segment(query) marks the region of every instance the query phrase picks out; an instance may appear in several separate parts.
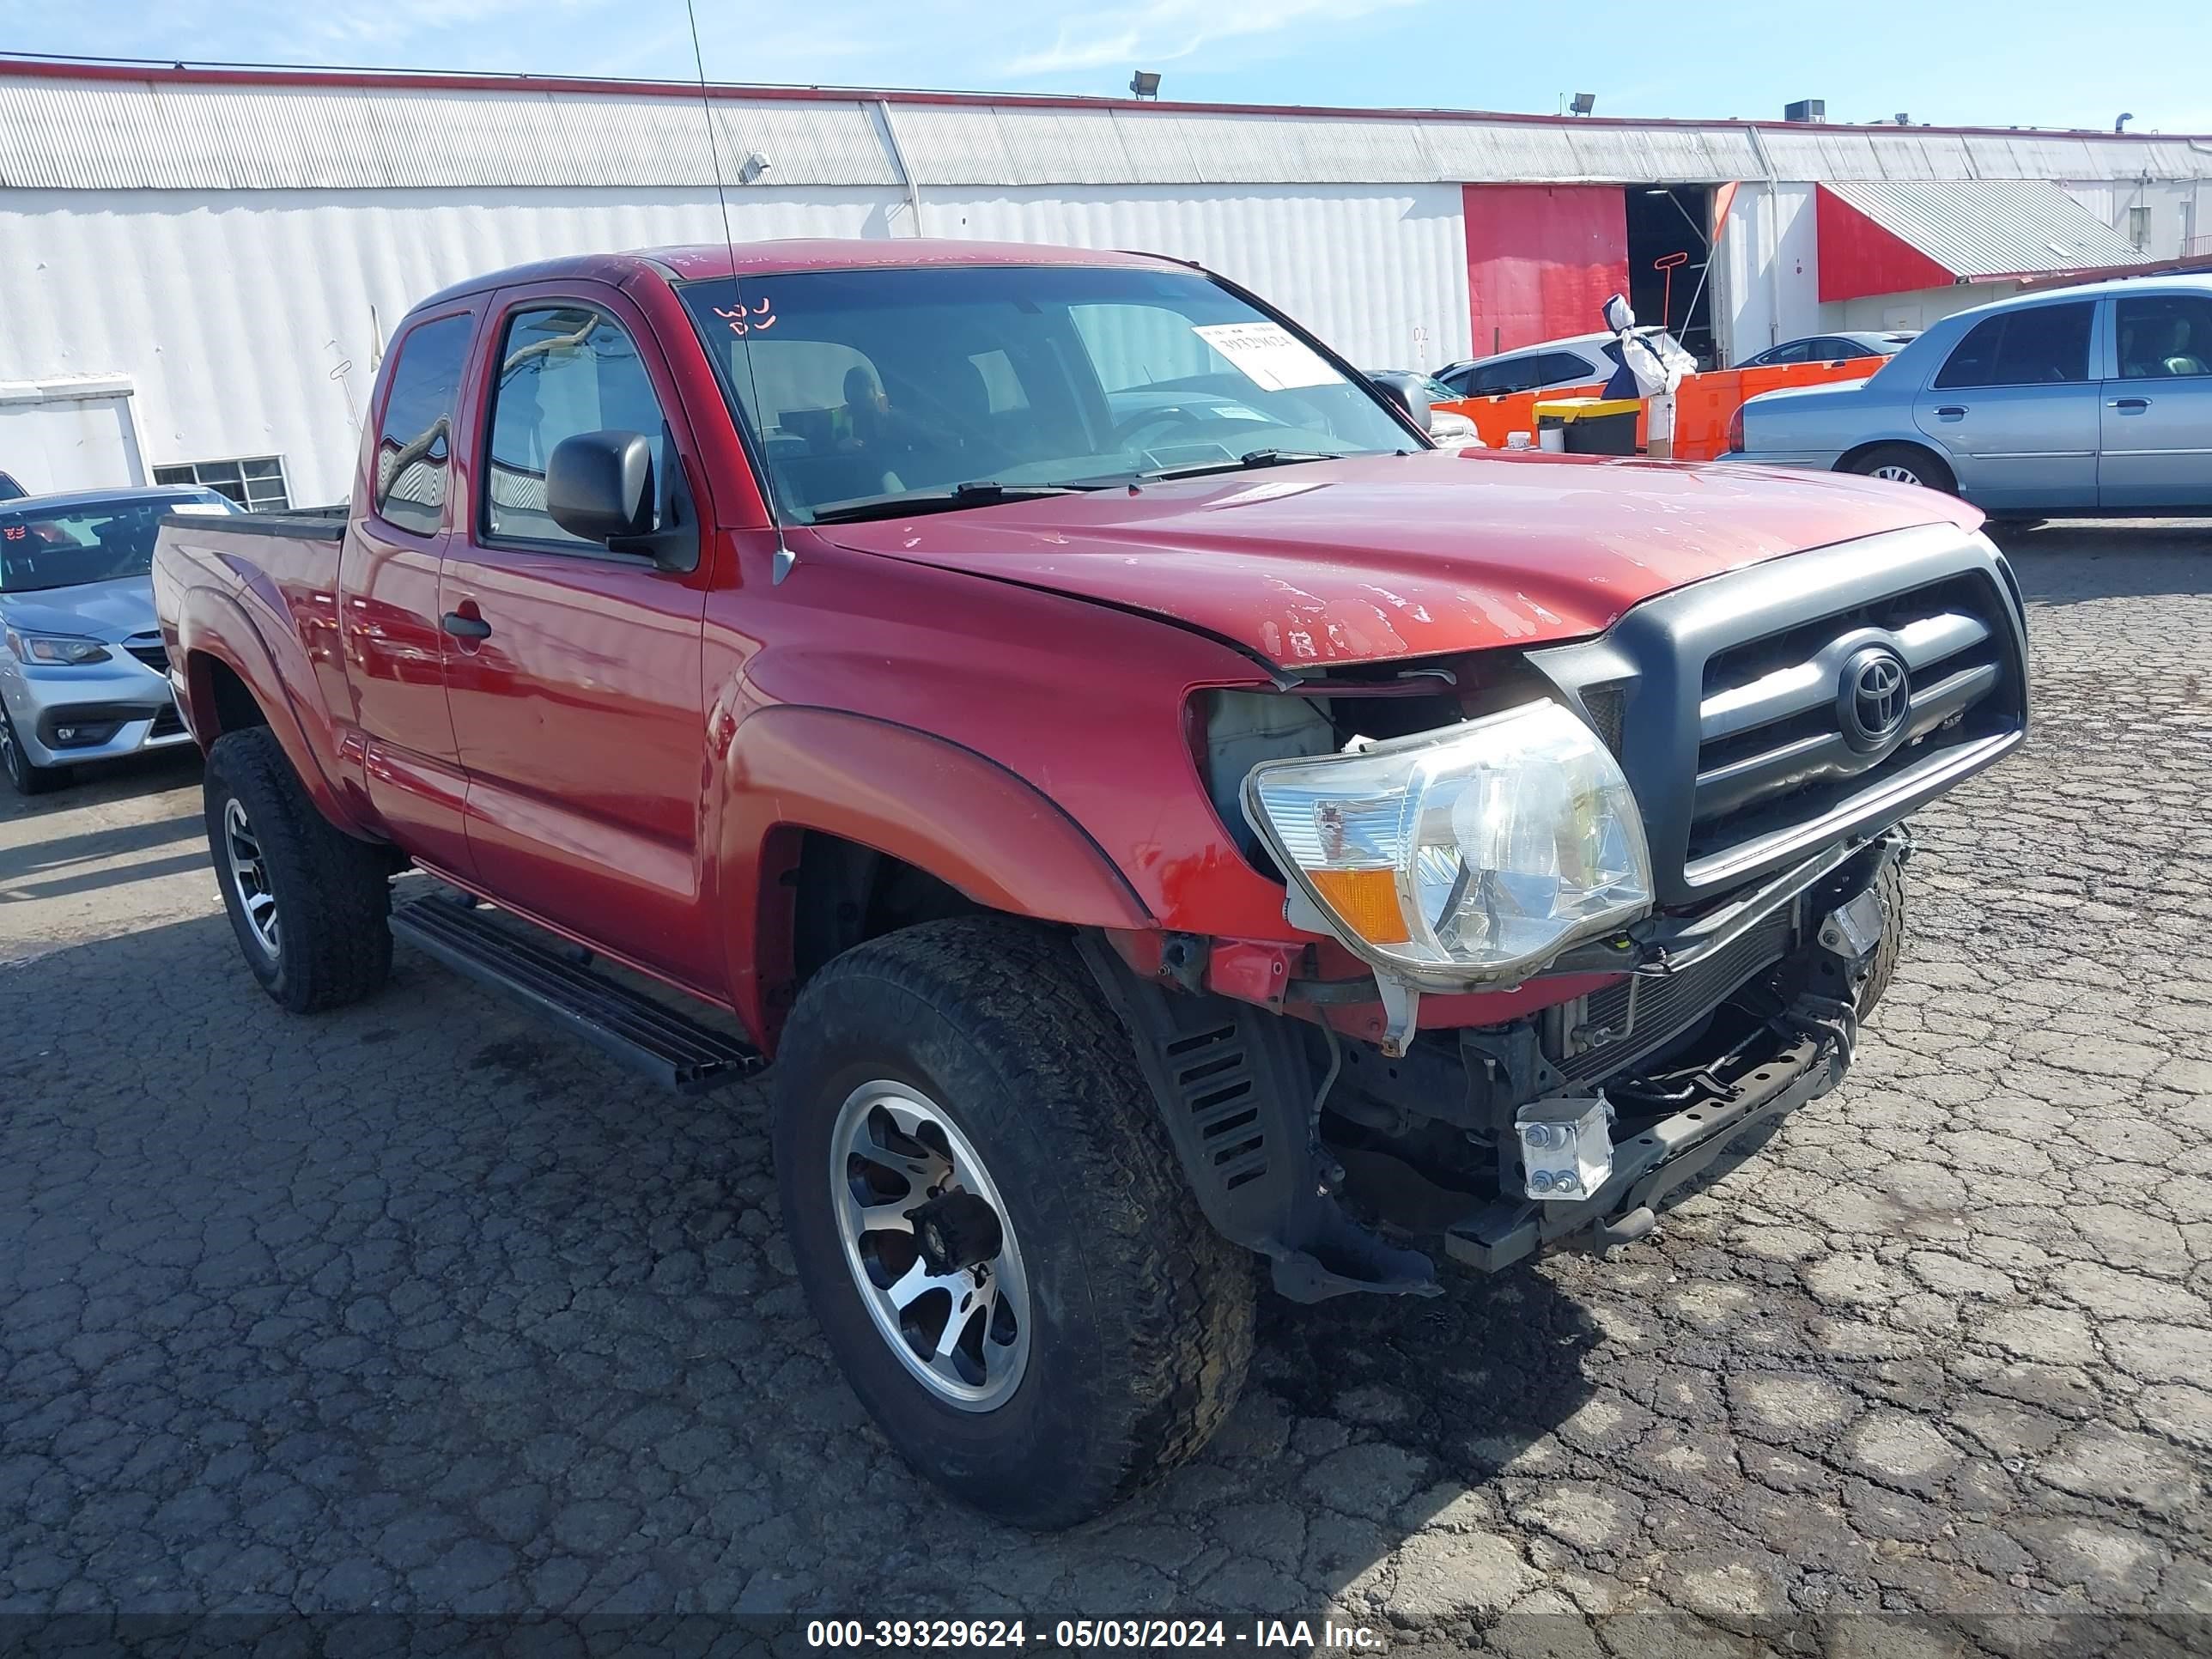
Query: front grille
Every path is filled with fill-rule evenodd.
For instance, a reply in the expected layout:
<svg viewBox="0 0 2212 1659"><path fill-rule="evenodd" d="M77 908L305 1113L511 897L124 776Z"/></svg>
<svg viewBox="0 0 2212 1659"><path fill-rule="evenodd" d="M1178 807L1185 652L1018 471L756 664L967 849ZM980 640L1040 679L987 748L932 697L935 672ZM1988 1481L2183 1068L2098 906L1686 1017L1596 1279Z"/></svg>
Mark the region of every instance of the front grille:
<svg viewBox="0 0 2212 1659"><path fill-rule="evenodd" d="M185 730L179 713L174 704L171 703L161 709L155 716L150 726L149 736L152 738L162 738L181 734Z"/></svg>
<svg viewBox="0 0 2212 1659"><path fill-rule="evenodd" d="M1707 659L1698 714L1699 749L1687 855L1692 864L1812 819L1954 747L1978 741L2018 722L2018 699L2001 696L2007 678L2002 599L1985 579L1965 576L1866 604L1723 650ZM1858 675L1887 676L1901 662L1905 676L1887 699L1856 696ZM1869 709L1886 709L1895 730L1879 732Z"/></svg>
<svg viewBox="0 0 2212 1659"><path fill-rule="evenodd" d="M1529 652L1526 660L1581 710L1620 757L1644 817L1659 908L1672 910L1699 905L1838 843L1877 834L2019 744L2027 726L2027 678L2025 633L1998 555L1984 540L1939 524L1884 532L1745 567L1663 593L1632 607L1601 637ZM1879 662L1889 694L1869 702L1866 673Z"/></svg>
<svg viewBox="0 0 2212 1659"><path fill-rule="evenodd" d="M152 643L132 641L125 643L123 648L132 657L148 667L157 672L166 673L168 667L168 656L164 646L157 641Z"/></svg>
<svg viewBox="0 0 2212 1659"><path fill-rule="evenodd" d="M1569 1044L1558 1039L1547 1043L1554 1067L1570 1082L1592 1081L1613 1075L1642 1056L1654 1052L1699 1021L1758 973L1786 954L1792 942L1795 905L1784 905L1732 943L1673 975L1639 975L1588 996L1574 1016L1576 1024L1588 1031L1608 1030L1613 1039L1579 1054L1564 1052Z"/></svg>

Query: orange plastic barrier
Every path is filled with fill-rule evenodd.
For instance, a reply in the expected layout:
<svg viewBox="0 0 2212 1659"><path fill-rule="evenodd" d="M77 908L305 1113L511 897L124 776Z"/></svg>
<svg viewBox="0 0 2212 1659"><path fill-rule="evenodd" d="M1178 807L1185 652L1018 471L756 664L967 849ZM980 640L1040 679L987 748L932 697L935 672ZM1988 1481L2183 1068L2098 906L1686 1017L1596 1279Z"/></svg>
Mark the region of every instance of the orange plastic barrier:
<svg viewBox="0 0 2212 1659"><path fill-rule="evenodd" d="M1749 397L1784 386L1804 386L1865 378L1877 365L1861 359L1832 363L1792 364L1756 368L1722 370L1684 377L1675 395L1672 457L1680 460L1710 460L1726 452L1728 427L1737 408ZM1470 398L1436 405L1468 416L1488 447L1503 449L1511 431L1536 432L1534 404L1539 401L1601 395L1603 382L1583 386ZM1647 441L1645 422L1639 420L1638 440L1640 447Z"/></svg>
<svg viewBox="0 0 2212 1659"><path fill-rule="evenodd" d="M1737 409L1750 398L1779 387L1815 385L1866 378L1878 364L1858 359L1838 362L1781 365L1754 368L1721 370L1686 377L1676 392L1672 456L1680 460L1711 460L1726 452L1729 426Z"/></svg>

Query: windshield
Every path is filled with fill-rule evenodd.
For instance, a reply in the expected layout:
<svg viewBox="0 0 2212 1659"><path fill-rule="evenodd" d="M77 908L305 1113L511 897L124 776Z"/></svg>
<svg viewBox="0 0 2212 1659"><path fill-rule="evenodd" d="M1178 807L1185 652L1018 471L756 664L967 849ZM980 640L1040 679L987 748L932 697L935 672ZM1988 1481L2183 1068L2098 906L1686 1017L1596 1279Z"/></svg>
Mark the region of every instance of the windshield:
<svg viewBox="0 0 2212 1659"><path fill-rule="evenodd" d="M0 507L0 593L47 590L148 574L157 530L161 516L174 511L228 513L236 510L225 498L210 490L170 495L74 501L64 507Z"/></svg>
<svg viewBox="0 0 2212 1659"><path fill-rule="evenodd" d="M1095 488L1148 477L1419 447L1370 392L1351 381L1304 339L1200 275L1133 268L958 266L809 272L746 281L742 301L728 279L686 284L682 295L767 466L779 512L789 521L894 515L925 501L967 506L1053 488Z"/></svg>

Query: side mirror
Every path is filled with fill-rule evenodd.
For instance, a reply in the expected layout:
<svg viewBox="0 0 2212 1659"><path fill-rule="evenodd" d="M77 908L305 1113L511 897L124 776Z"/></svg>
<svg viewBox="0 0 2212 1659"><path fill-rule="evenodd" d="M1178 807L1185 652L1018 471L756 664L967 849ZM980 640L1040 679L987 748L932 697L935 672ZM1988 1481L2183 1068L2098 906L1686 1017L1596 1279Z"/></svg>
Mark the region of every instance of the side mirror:
<svg viewBox="0 0 2212 1659"><path fill-rule="evenodd" d="M584 540L605 543L615 538L648 533L653 529L656 506L652 447L644 434L629 431L605 430L577 434L558 443L549 459L545 482L546 511L562 529Z"/></svg>
<svg viewBox="0 0 2212 1659"><path fill-rule="evenodd" d="M1418 428L1425 433L1431 426L1431 404L1423 377L1408 372L1386 371L1370 376L1371 382L1412 419Z"/></svg>
<svg viewBox="0 0 2212 1659"><path fill-rule="evenodd" d="M546 512L562 530L584 540L602 543L614 551L645 555L664 569L688 571L696 568L700 552L697 529L685 523L681 465L671 465L666 480L657 480L650 440L634 430L601 430L573 435L556 445L546 465ZM675 453L664 436L667 453Z"/></svg>

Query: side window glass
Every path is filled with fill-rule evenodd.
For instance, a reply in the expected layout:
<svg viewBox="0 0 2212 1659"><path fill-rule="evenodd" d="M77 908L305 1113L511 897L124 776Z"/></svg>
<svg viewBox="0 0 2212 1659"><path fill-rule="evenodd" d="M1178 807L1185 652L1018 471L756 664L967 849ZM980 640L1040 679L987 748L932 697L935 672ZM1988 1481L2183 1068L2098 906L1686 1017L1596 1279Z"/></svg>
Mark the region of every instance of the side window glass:
<svg viewBox="0 0 2212 1659"><path fill-rule="evenodd" d="M2008 386L2078 383L2087 380L2087 355L2094 304L2078 303L2035 307L2008 313L1996 361L1996 384Z"/></svg>
<svg viewBox="0 0 2212 1659"><path fill-rule="evenodd" d="M450 468L450 434L453 410L474 326L472 317L462 314L424 323L408 331L398 345L380 428L375 456L374 507L379 515L396 526L421 534L435 534L441 526Z"/></svg>
<svg viewBox="0 0 2212 1659"><path fill-rule="evenodd" d="M2123 298L2116 305L2119 371L2122 379L2175 378L2212 375L2212 298L2189 295Z"/></svg>
<svg viewBox="0 0 2212 1659"><path fill-rule="evenodd" d="M545 471L553 450L568 437L599 430L636 431L652 446L656 478L665 466L663 416L634 341L618 324L587 305L561 303L520 310L509 319L501 343L498 381L493 395L483 522L487 537L598 547L561 529L545 510Z"/></svg>
<svg viewBox="0 0 2212 1659"><path fill-rule="evenodd" d="M1987 318L1975 325L1956 346L1932 383L1936 389L1982 386L1999 384L1996 378L1997 350L2008 319L2002 314Z"/></svg>

